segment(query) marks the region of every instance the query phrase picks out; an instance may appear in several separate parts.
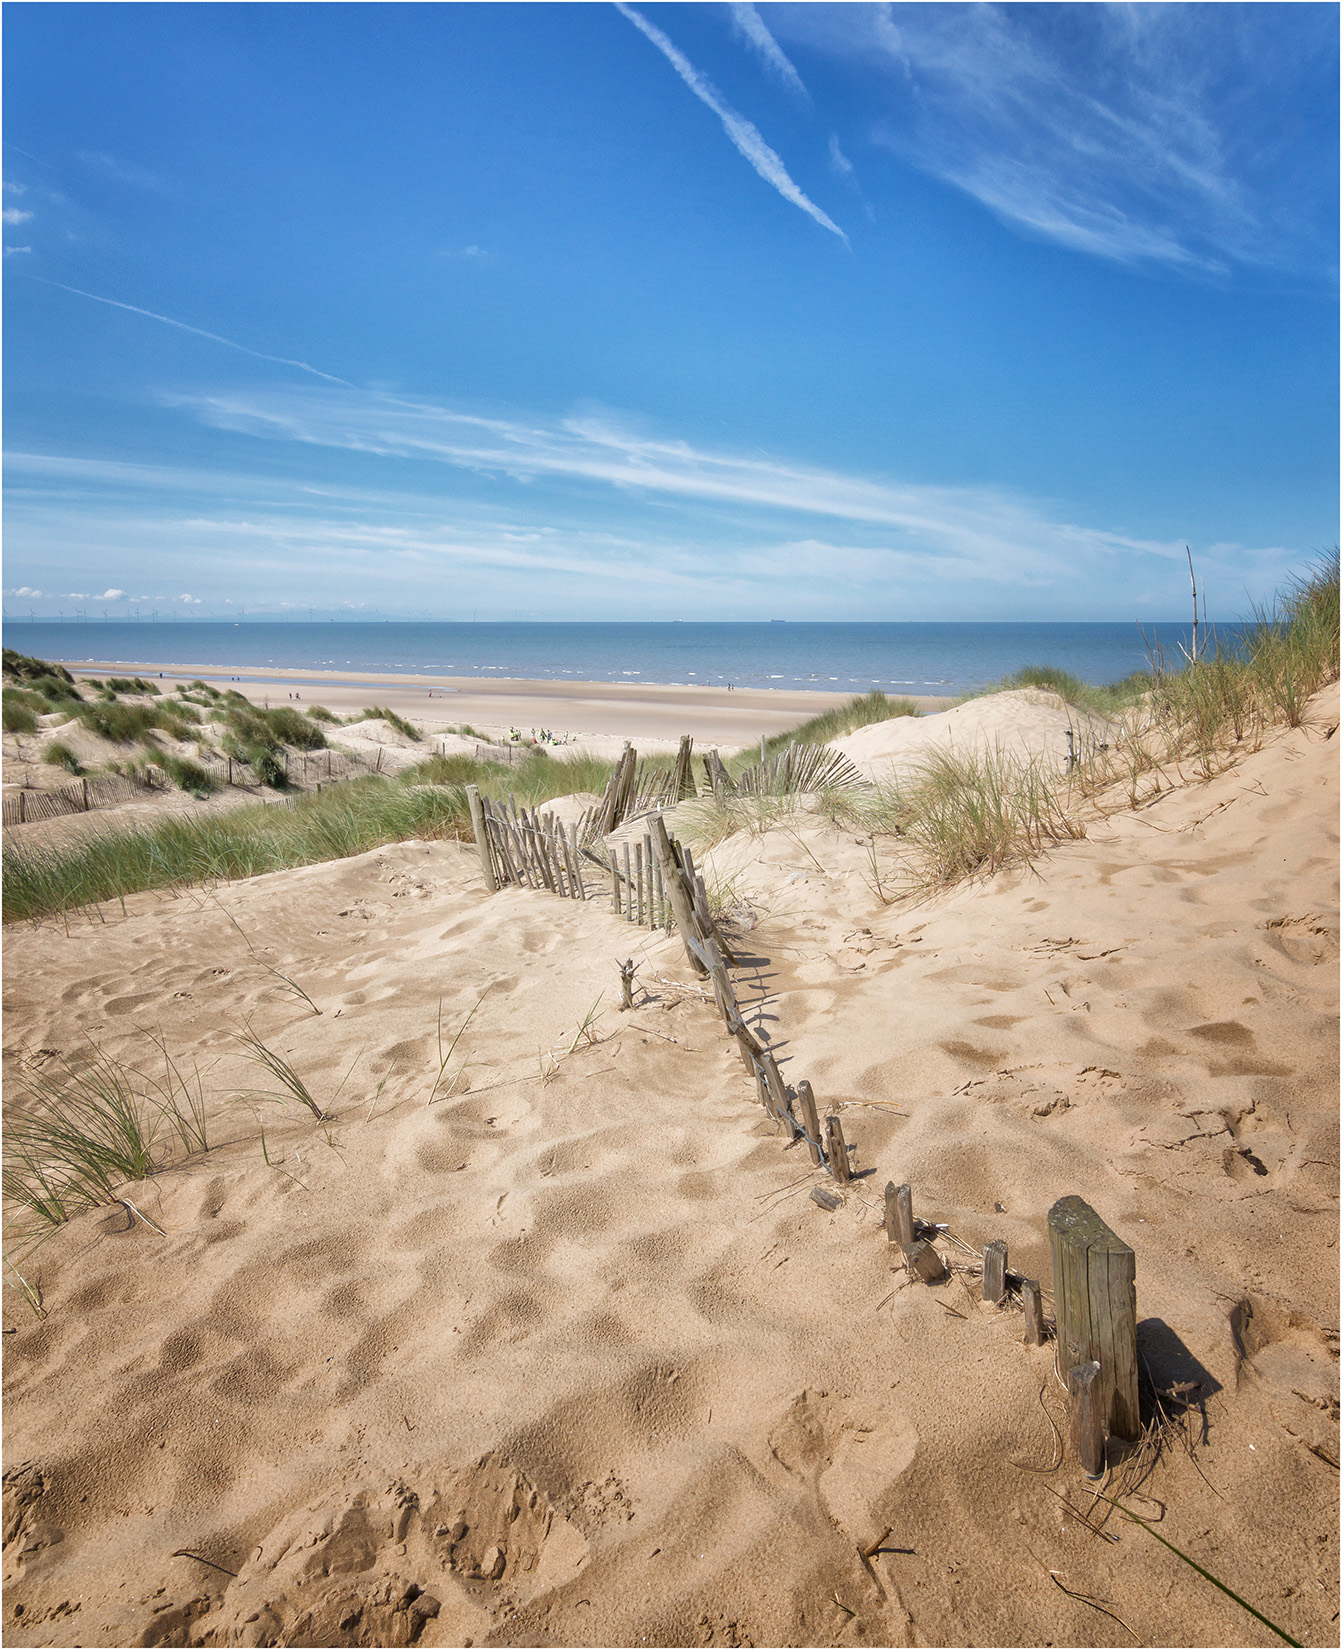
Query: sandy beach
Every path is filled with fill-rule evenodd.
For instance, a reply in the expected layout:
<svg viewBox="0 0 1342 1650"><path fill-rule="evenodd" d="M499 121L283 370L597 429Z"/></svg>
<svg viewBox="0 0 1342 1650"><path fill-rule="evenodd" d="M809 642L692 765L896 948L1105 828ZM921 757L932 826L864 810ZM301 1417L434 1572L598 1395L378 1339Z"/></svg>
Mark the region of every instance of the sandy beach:
<svg viewBox="0 0 1342 1650"><path fill-rule="evenodd" d="M1136 1250L1140 1353L1185 1423L1124 1503L1305 1644L1337 1640L1337 688L1230 771L1105 821L1035 864L920 904L882 901L863 834L805 812L703 855L706 879L729 894L741 960L736 987L785 1071L841 1118L859 1176L831 1213L807 1195L821 1177L768 1121L676 938L627 926L607 906L512 887L489 897L469 844L405 841L358 857L6 930L7 1059L40 1071L91 1042L132 1066L150 1061L156 1036L214 1095L209 1150L59 1229L27 1265L44 1317L6 1290L6 1641L15 1644L1271 1644L1275 1637L1133 1524L1106 1515L1059 1444L1069 1423L1050 1348L1023 1345L1019 1312L985 1304L970 1273L932 1289L907 1282L880 1225L886 1181L911 1183L920 1218L942 1223L973 1253L1002 1237L1019 1272L1048 1280L1046 1211L1063 1194L1084 1196ZM248 1025L299 1072L327 1119L280 1104L237 1038ZM699 696L631 697L632 717L680 716ZM637 1008L620 1013L615 965L637 962ZM581 722L618 696L560 698ZM878 756L911 734L853 736Z"/></svg>
<svg viewBox="0 0 1342 1650"><path fill-rule="evenodd" d="M291 692L345 716L375 702L432 730L468 723L483 733L506 736L514 726L526 734L544 728L573 740L592 735L674 742L686 732L705 745L740 746L780 732L843 701L842 694L761 689L731 690L683 685L632 685L542 680L491 680L398 674L238 670L199 676L217 688L235 687L258 702L287 703ZM75 677L140 674L158 679L159 667L85 662L68 666ZM924 697L915 701L923 710L939 710L948 701Z"/></svg>

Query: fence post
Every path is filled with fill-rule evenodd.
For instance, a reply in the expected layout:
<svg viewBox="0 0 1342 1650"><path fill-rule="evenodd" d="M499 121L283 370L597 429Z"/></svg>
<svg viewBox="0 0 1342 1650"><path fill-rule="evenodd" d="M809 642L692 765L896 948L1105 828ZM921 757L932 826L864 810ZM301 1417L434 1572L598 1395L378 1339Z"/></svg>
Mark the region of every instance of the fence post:
<svg viewBox="0 0 1342 1650"><path fill-rule="evenodd" d="M994 1240L986 1245L983 1252L982 1297L986 1303L999 1303L1004 1299L1006 1292L1007 1243L1002 1240Z"/></svg>
<svg viewBox="0 0 1342 1650"><path fill-rule="evenodd" d="M466 791L474 835L478 850L486 889L491 894L497 891L498 885L491 856L487 825L478 787L474 785L467 785Z"/></svg>
<svg viewBox="0 0 1342 1650"><path fill-rule="evenodd" d="M1024 1279L1021 1285L1021 1296L1025 1319L1024 1340L1026 1345L1037 1346L1044 1344L1046 1338L1040 1285L1036 1280Z"/></svg>
<svg viewBox="0 0 1342 1650"><path fill-rule="evenodd" d="M813 1165L823 1168L825 1159L817 1108L810 1080L801 1079L797 1084L797 1095L808 1146Z"/></svg>
<svg viewBox="0 0 1342 1650"><path fill-rule="evenodd" d="M897 1186L888 1182L885 1193L887 1238L890 1243L898 1243L906 1257L913 1246L915 1238L911 1188L907 1183Z"/></svg>
<svg viewBox="0 0 1342 1650"><path fill-rule="evenodd" d="M1091 1362L1097 1362L1100 1414L1112 1434L1134 1440L1140 1432L1135 1332L1136 1316L1134 1253L1081 1198L1068 1195L1053 1205L1048 1218L1060 1368L1071 1370Z"/></svg>
<svg viewBox="0 0 1342 1650"><path fill-rule="evenodd" d="M682 937L696 938L699 932L690 896L685 886L680 867L674 857L663 819L655 815L651 822L651 835L654 850ZM685 950L696 973L706 975L709 970L687 945Z"/></svg>
<svg viewBox="0 0 1342 1650"><path fill-rule="evenodd" d="M840 1118L833 1113L825 1118L826 1142L831 1172L835 1180L840 1184L847 1184L852 1178L846 1143L844 1139Z"/></svg>
<svg viewBox="0 0 1342 1650"><path fill-rule="evenodd" d="M1068 1390L1073 1400L1072 1432L1077 1454L1088 1478L1095 1480L1104 1476L1106 1455L1103 1423L1102 1370L1101 1364L1093 1360L1072 1368L1068 1375Z"/></svg>

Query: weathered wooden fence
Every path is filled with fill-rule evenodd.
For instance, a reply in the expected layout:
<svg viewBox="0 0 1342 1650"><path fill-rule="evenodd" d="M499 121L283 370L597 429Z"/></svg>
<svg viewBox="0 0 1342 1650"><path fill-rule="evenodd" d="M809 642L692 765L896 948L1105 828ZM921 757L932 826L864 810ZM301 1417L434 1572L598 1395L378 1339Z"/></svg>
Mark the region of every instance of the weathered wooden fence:
<svg viewBox="0 0 1342 1650"><path fill-rule="evenodd" d="M712 915L704 883L688 847L672 839L660 814L654 813L643 842L612 847L601 842L602 820L632 811L637 758L628 746L601 804L568 829L551 817L490 803L466 787L486 882L491 891L510 881L586 900L583 859L610 877L611 911L629 921L679 931L692 970L709 983L727 1034L733 1037L766 1115L791 1145L803 1141L814 1169L826 1172L834 1188L846 1188L855 1178L853 1153L836 1110L822 1117L811 1083L802 1078L789 1088L770 1045L746 1022L730 971L739 961ZM1136 1339L1135 1260L1132 1249L1078 1196L1060 1199L1048 1214L1056 1321L1046 1321L1042 1284L1010 1269L1007 1242L994 1238L977 1251L941 1224L915 1219L911 1186L888 1183L882 1229L909 1280L931 1286L957 1273L978 1277L984 1302L1022 1312L1024 1344L1035 1348L1056 1337L1056 1360L1069 1394L1074 1455L1090 1480L1101 1479L1110 1464L1110 1440L1135 1440L1140 1433ZM759 788L820 788L827 783L851 783L835 752L805 748L764 757L753 771ZM663 795L672 803L689 774L688 739ZM633 958L619 966L622 1008L633 1008ZM837 1209L843 1194L817 1183L810 1195L823 1209ZM713 751L704 763L715 793L726 776Z"/></svg>
<svg viewBox="0 0 1342 1650"><path fill-rule="evenodd" d="M112 775L83 778L51 789L21 789L2 798L0 821L5 827L51 819L111 806L136 799L153 790L162 788L167 779L140 778Z"/></svg>

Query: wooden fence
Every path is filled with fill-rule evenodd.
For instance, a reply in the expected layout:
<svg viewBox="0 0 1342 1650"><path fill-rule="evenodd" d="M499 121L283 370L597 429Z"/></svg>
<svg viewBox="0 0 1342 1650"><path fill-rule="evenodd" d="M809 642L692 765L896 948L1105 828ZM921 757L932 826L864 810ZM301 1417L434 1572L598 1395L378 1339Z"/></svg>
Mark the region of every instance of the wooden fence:
<svg viewBox="0 0 1342 1650"><path fill-rule="evenodd" d="M745 1020L730 972L738 960L711 914L704 882L687 847L671 838L659 813L640 844L622 844L620 853L601 843L598 826L621 791L610 788L601 806L567 829L549 816L488 803L472 785L467 790L485 881L491 892L509 881L581 899L591 898L584 881L583 859L611 878L611 911L629 921L679 930L691 968L709 983L727 1034L733 1037L767 1116L790 1145L804 1141L813 1168L827 1174L835 1191L816 1183L810 1197L825 1210L837 1209L855 1175L852 1152L837 1111L822 1117L810 1082L803 1078L788 1087L772 1049ZM1079 1197L1063 1197L1048 1213L1054 1289L1054 1323L1046 1322L1041 1282L1010 1270L1007 1243L995 1238L976 1251L942 1224L915 1219L911 1186L886 1184L882 1226L892 1254L910 1281L934 1287L957 1273L979 1278L984 1302L1023 1313L1023 1343L1034 1348L1054 1338L1071 1405L1071 1441L1075 1457L1092 1483L1109 1471L1111 1451L1141 1434L1136 1345L1135 1259L1132 1249ZM633 1008L633 958L619 965L622 1007ZM794 761L792 772L809 781L836 770L814 758L809 768ZM616 775L631 773L636 759L628 748ZM710 783L715 779L711 756L706 765ZM789 751L774 759L781 769Z"/></svg>
<svg viewBox="0 0 1342 1650"><path fill-rule="evenodd" d="M50 789L23 789L2 797L0 821L5 827L56 818L112 806L142 797L145 793L162 787L164 781L148 777L141 779L126 776L112 775L85 778Z"/></svg>

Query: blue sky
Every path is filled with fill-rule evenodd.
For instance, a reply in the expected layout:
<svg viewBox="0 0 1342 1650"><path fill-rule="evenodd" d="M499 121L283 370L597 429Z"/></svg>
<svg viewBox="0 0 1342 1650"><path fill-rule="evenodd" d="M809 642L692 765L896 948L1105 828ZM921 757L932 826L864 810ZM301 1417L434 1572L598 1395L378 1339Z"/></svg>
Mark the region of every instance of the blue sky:
<svg viewBox="0 0 1342 1650"><path fill-rule="evenodd" d="M1163 619L1183 615L1190 543L1216 617L1231 618L1337 539L1336 169L1338 14L1333 5L57 4L12 2L5 10L6 612L338 613L447 618Z"/></svg>

